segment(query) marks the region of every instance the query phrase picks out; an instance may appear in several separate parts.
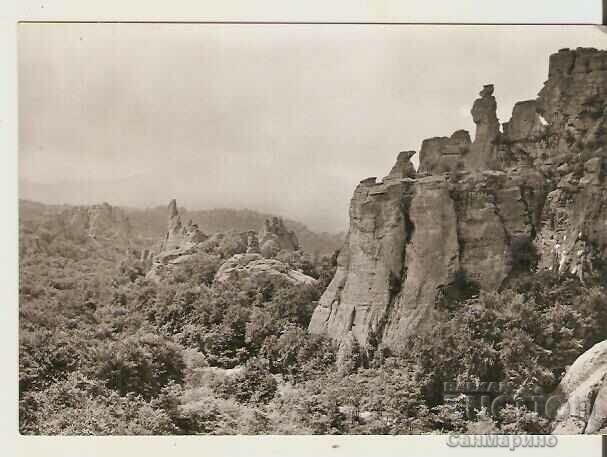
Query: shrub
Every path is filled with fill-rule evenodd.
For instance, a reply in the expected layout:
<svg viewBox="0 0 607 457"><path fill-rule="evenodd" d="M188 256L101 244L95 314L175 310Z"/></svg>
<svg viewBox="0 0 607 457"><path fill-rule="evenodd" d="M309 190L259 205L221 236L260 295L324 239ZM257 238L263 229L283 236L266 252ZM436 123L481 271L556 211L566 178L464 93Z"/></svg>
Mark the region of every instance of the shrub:
<svg viewBox="0 0 607 457"><path fill-rule="evenodd" d="M172 381L178 383L183 382L185 365L182 357L181 348L170 340L151 333L142 332L105 345L98 349L96 354L97 362L95 372L96 377L103 380L109 388L116 391L121 395L131 393L138 394L148 400L157 395L163 387Z"/></svg>

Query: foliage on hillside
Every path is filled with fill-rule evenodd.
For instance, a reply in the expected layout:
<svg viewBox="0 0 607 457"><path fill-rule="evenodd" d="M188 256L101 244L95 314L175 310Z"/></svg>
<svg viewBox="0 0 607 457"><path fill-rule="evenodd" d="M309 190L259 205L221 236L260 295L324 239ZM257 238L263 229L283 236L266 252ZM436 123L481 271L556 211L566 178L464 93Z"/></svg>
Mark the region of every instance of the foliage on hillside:
<svg viewBox="0 0 607 457"><path fill-rule="evenodd" d="M191 220L199 226L204 233L211 234L230 231L235 232L244 232L250 230L259 230L270 215L247 209L230 209L188 210L184 208L179 208L180 213L185 221ZM166 205L147 209L124 208L132 226L134 234L142 240L153 243L163 235L166 229ZM286 219L285 223L288 229L295 232L304 250L309 254L330 255L342 245L344 237L343 233L314 232L305 225L299 222ZM20 220L27 225L39 225L49 220L49 216L55 216L70 206L64 205L48 205L26 200L20 200Z"/></svg>
<svg viewBox="0 0 607 457"><path fill-rule="evenodd" d="M297 286L278 281L213 284L213 277L226 256L210 249L183 263L170 279L158 284L145 279L146 265L115 246L70 237L29 220L21 226L20 293L20 430L26 434L330 434L342 433L381 434L456 432L544 433L549 430L549 420L536 412L530 398L539 391L550 394L573 359L603 337L607 328L607 291L598 285L581 284L577 278L538 273L521 276L502 291L469 298L466 292L450 294L440 307L446 318L428 334L392 354L382 347L339 349L326 339L308 334L306 329L316 302L335 271L335 259L281 253L280 260L318 279L318 286ZM497 412L471 408L462 397L444 396L444 382L502 381L512 388L506 401ZM32 248L31 237L44 239L44 249Z"/></svg>

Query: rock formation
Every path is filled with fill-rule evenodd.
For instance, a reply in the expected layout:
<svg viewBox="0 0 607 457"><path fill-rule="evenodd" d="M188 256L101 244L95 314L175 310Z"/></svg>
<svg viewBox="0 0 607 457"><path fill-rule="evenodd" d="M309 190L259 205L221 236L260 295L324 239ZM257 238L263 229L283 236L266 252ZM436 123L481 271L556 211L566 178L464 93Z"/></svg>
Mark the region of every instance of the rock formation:
<svg viewBox="0 0 607 457"><path fill-rule="evenodd" d="M449 137L436 137L424 140L421 147L420 154L420 166L418 172L419 175L437 174L450 171L454 171L464 166L464 157L470 151L471 143L470 136L468 132L464 130L458 130Z"/></svg>
<svg viewBox="0 0 607 457"><path fill-rule="evenodd" d="M166 235L161 242L159 251L154 257L152 267L145 277L155 281L159 280L170 271L175 266L190 259L198 250L199 245L209 237L199 230L198 226L190 221L185 225L183 225L178 211L176 200L172 199L168 206L168 226Z"/></svg>
<svg viewBox="0 0 607 457"><path fill-rule="evenodd" d="M396 162L389 174L385 179L390 179L413 178L416 176L416 171L413 165L410 160L412 156L417 152L415 151L403 151L398 154Z"/></svg>
<svg viewBox="0 0 607 457"><path fill-rule="evenodd" d="M265 220L264 224L259 232L249 231L241 234L246 245L246 253L239 253L232 256L222 265L215 276L214 283L249 280L254 282L272 280L283 280L295 285L315 285L316 280L274 258L281 251L294 251L299 249L298 240L294 232L287 229L282 219L277 217Z"/></svg>
<svg viewBox="0 0 607 457"><path fill-rule="evenodd" d="M249 231L247 234L247 248L246 253L259 253L260 251L258 236L258 234L254 231Z"/></svg>
<svg viewBox="0 0 607 457"><path fill-rule="evenodd" d="M98 205L73 207L65 210L59 214L56 222L64 227L63 229L67 235L73 238L87 238L98 241L104 241L108 240L115 241L128 242L132 235L132 229L128 218L121 209L113 207L107 203L97 204Z"/></svg>
<svg viewBox="0 0 607 457"><path fill-rule="evenodd" d="M475 141L471 144L469 152L465 158L465 162L468 168L476 170L481 170L495 166L495 159L494 155L496 143L500 133L500 125L496 114L497 106L496 100L493 95L494 89L494 85L490 84L484 86L479 95L481 96L474 102L471 113L473 120L476 125Z"/></svg>
<svg viewBox="0 0 607 457"><path fill-rule="evenodd" d="M297 237L293 231L287 229L282 219L274 216L273 218L265 220L264 225L260 231L259 236L259 244L261 251L265 257L273 257L281 250L299 250L299 245Z"/></svg>
<svg viewBox="0 0 607 457"><path fill-rule="evenodd" d="M27 202L29 206L38 207L34 209L37 213L36 229L20 231L20 250L23 254L27 252L33 253L46 252L55 239L65 239L76 243L79 248L89 252L98 248L109 251L127 251L137 244L138 240L134 234L128 217L122 209L113 207L107 203L98 204L90 206L68 206L45 208L44 205ZM23 219L23 213L20 212L21 222L27 224L32 222Z"/></svg>
<svg viewBox="0 0 607 457"><path fill-rule="evenodd" d="M183 246L187 246L201 242L209 238L204 233L200 231L197 225L190 221L184 226L178 213L177 205L175 198L169 203L168 212L168 229L164 240L161 246L161 251L167 251L177 249Z"/></svg>
<svg viewBox="0 0 607 457"><path fill-rule="evenodd" d="M607 52L581 48L574 51L562 50L550 57L549 77L536 100L516 103L510 120L499 130L493 84L484 86L471 111L476 127L474 142L466 131L459 130L449 137L434 137L421 143L419 173L412 173L411 153L401 153L393 170L379 183L376 178L365 178L356 188L350 204L350 228L338 261L337 271L315 311L308 329L313 333L326 334L339 342L346 342L353 338L363 348L372 340L393 348L427 328L438 318L437 305L442 295L463 281L477 290L496 290L515 274L538 267L578 275L582 280L589 275L605 274L604 261L607 257L607 186L604 179L607 148Z"/></svg>
<svg viewBox="0 0 607 457"><path fill-rule="evenodd" d="M256 253L247 253L234 255L223 264L217 272L214 281L216 283L248 280L257 283L270 280L282 280L295 285L314 285L316 280L295 269L290 268L284 263L278 260L265 258L261 255Z"/></svg>
<svg viewBox="0 0 607 457"><path fill-rule="evenodd" d="M281 251L291 251L298 250L299 246L295 233L287 229L282 219L275 217L267 219L259 232L251 230L243 232L222 232L207 236L192 221L184 225L181 220L176 201L172 200L168 207L167 231L160 244L158 251L154 257L152 266L147 275L148 279L159 281L171 274L174 267L189 260L198 253L205 252L227 260L217 273L216 282L224 282L228 280L241 280L246 277L255 278L282 278L292 283L305 284L314 284L315 280L294 269L290 268L284 263L273 258Z"/></svg>
<svg viewBox="0 0 607 457"><path fill-rule="evenodd" d="M560 403L554 423L553 433L558 434L605 433L607 425L607 340L597 344L580 356L567 371L552 399Z"/></svg>

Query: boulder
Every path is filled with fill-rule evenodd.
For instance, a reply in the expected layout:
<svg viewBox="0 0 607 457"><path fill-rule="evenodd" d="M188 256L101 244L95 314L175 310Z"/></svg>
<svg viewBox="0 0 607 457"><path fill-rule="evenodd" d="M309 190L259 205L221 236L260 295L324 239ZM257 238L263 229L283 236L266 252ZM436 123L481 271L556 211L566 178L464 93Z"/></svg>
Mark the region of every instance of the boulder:
<svg viewBox="0 0 607 457"><path fill-rule="evenodd" d="M248 280L254 283L259 283L271 280L285 281L295 285L308 285L312 286L316 284L316 280L295 269L290 268L284 263L277 260L264 258L261 254L254 253L236 254L226 261L217 272L213 283L240 282Z"/></svg>
<svg viewBox="0 0 607 457"><path fill-rule="evenodd" d="M588 434L604 432L607 424L607 340L597 344L583 354L571 365L552 398L557 400L560 404L553 426L553 434Z"/></svg>

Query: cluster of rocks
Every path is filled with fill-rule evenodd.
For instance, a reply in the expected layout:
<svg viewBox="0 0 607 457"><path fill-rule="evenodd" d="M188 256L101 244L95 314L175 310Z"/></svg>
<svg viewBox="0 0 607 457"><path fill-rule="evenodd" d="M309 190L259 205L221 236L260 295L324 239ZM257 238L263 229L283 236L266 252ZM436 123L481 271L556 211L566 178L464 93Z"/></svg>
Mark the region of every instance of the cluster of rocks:
<svg viewBox="0 0 607 457"><path fill-rule="evenodd" d="M201 252L213 253L223 257L226 253L222 251L222 244L228 244L232 253L219 268L214 279L215 284L231 281L242 281L248 279L255 282L263 278L274 278L281 279L293 284L314 284L316 280L274 258L281 252L299 250L298 239L294 232L287 229L282 219L277 217L265 220L263 227L258 232L251 230L238 233L217 233L209 236L204 233L191 221L185 226L181 221L176 202L172 199L168 208L168 228L156 254L153 258L153 263L147 275L148 279L159 281L171 274L172 270L178 265L188 261Z"/></svg>
<svg viewBox="0 0 607 457"><path fill-rule="evenodd" d="M338 269L314 313L309 328L312 333L327 335L341 343L350 344L353 340L363 348L372 340L392 348L430 327L440 316L436 311L439 297L462 278L479 290L495 290L515 274L538 267L576 274L582 279L601 273L607 256L607 186L604 178L607 153L607 51L582 48L575 50L562 50L550 57L549 77L537 99L516 103L510 121L501 126L497 118L493 84L484 86L470 111L477 128L472 142L468 132L460 130L447 137L430 138L422 143L418 173L409 161L413 151L401 152L393 169L382 181L370 177L360 182L351 200L349 232L338 261Z"/></svg>
<svg viewBox="0 0 607 457"><path fill-rule="evenodd" d="M184 225L178 212L176 200L174 199L170 201L168 208L168 228L164 239L161 244L160 251L168 251L178 249L187 249L188 247L204 241L209 237L201 231L191 220Z"/></svg>
<svg viewBox="0 0 607 457"><path fill-rule="evenodd" d="M287 229L282 219L277 217L273 217L270 219L266 219L262 228L259 234L259 238L258 245L261 253L266 257L270 258L276 256L276 254L282 250L295 251L299 249L299 243L295 232Z"/></svg>

